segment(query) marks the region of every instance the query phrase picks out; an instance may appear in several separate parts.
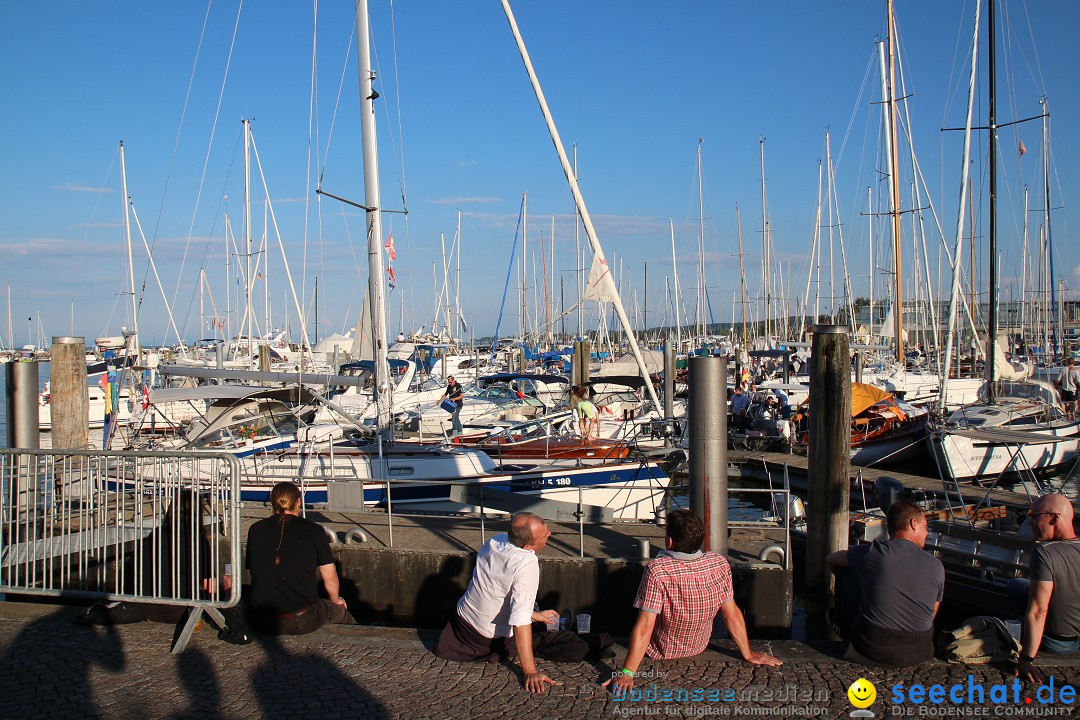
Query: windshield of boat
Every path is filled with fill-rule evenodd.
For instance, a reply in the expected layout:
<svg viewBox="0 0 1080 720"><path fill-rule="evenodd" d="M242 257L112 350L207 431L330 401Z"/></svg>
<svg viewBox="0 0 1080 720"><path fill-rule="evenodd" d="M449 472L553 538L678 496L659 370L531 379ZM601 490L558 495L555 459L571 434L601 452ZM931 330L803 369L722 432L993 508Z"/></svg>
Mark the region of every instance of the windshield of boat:
<svg viewBox="0 0 1080 720"><path fill-rule="evenodd" d="M191 447L197 449L229 447L275 439L295 434L298 427L298 422L294 414L283 403L273 401L249 402L233 408L226 409L209 423L199 432L195 422L191 428L199 434L191 439Z"/></svg>
<svg viewBox="0 0 1080 720"><path fill-rule="evenodd" d="M1029 381L997 381L997 398L1008 398L1025 399L1043 403L1052 406L1060 404L1059 396L1055 388L1046 383L1028 380ZM979 390L980 399L986 399L986 383Z"/></svg>

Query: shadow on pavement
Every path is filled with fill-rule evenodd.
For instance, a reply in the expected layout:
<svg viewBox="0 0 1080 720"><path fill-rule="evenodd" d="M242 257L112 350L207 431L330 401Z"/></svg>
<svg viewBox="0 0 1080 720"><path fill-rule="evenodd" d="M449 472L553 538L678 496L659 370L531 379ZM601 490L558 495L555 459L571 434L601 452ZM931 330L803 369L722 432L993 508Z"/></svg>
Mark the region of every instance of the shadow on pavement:
<svg viewBox="0 0 1080 720"><path fill-rule="evenodd" d="M354 681L342 673L339 668L315 652L291 653L277 636L256 634L255 639L266 651L266 659L251 672L251 689L258 701L262 717L269 719L292 720L298 717L315 717L331 714L341 717L353 717L377 720L390 719L390 714L381 702Z"/></svg>

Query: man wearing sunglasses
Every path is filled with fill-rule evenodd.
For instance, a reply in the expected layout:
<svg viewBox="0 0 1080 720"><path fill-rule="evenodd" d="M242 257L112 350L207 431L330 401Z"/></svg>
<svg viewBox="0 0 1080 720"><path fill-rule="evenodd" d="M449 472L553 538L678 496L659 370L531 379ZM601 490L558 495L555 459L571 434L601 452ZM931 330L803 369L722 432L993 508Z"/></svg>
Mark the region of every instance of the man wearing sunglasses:
<svg viewBox="0 0 1080 720"><path fill-rule="evenodd" d="M1008 590L1014 600L1026 602L1026 609L1022 618L1021 653L1015 673L1022 679L1043 684L1047 678L1034 664L1035 655L1040 651L1057 654L1068 654L1080 649L1080 542L1073 529L1073 508L1070 500L1063 495L1051 494L1036 499L1028 513L1029 523L1036 543L1030 559L1029 579L1010 579Z"/></svg>

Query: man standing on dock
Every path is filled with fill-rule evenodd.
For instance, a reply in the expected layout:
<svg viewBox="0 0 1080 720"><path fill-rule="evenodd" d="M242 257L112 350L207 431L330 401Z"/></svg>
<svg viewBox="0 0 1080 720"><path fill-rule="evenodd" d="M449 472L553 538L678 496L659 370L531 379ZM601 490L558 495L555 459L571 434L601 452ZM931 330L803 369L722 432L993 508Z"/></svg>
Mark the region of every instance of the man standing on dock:
<svg viewBox="0 0 1080 720"><path fill-rule="evenodd" d="M666 549L646 566L634 604L640 611L631 633L629 650L617 676L604 682L602 686L612 685L616 693L624 692L633 687L635 675L644 656L659 660L674 659L698 655L706 649L711 638L714 618L719 610L743 660L755 665L779 666L783 663L772 655L751 651L742 612L734 601L731 570L726 558L721 555L701 550L705 535L705 524L692 511L683 509L670 513L667 518Z"/></svg>
<svg viewBox="0 0 1080 720"><path fill-rule="evenodd" d="M871 662L897 667L904 667L924 662L934 656L933 623L943 595L944 569L941 561L923 550L928 533L926 517L922 509L909 501L897 501L887 508L887 523L889 538L835 552L828 556L827 563L836 576L836 595L840 619L836 622L841 636L851 641L844 659L854 662Z"/></svg>
<svg viewBox="0 0 1080 720"><path fill-rule="evenodd" d="M589 650L586 641L569 632L542 632L534 638L532 622L550 624L558 621L559 614L556 610L533 611L539 584L539 565L536 553L545 547L551 534L545 521L534 513L522 512L513 516L509 532L494 535L479 552L470 584L458 603L456 612L439 637L434 654L443 659L463 662L478 661L494 662L517 655L524 675L524 688L533 693L544 693L549 685L561 685L536 669L534 648L539 655L558 646L560 659L581 661Z"/></svg>
<svg viewBox="0 0 1080 720"><path fill-rule="evenodd" d="M1061 368L1057 383L1066 413L1070 419L1075 419L1077 408L1077 395L1080 384L1080 371L1076 368L1074 359L1070 357L1066 359L1065 366Z"/></svg>
<svg viewBox="0 0 1080 720"><path fill-rule="evenodd" d="M447 387L445 392L440 401L448 400L455 405L455 409L451 412L452 428L454 434L459 435L463 432L463 428L461 424L460 417L461 409L464 403L464 393L461 385L457 383L454 376L447 377Z"/></svg>
<svg viewBox="0 0 1080 720"><path fill-rule="evenodd" d="M1035 656L1040 650L1055 654L1068 654L1080 649L1080 544L1073 527L1073 506L1068 498L1060 494L1050 494L1039 498L1033 503L1028 515L1036 544L1032 552L1029 568L1029 579L1014 579L1009 581L1007 588L1014 601L1026 602L1026 610L1022 619L1021 653L1016 670L1018 676L1027 681L1045 683L1047 678L1034 664Z"/></svg>

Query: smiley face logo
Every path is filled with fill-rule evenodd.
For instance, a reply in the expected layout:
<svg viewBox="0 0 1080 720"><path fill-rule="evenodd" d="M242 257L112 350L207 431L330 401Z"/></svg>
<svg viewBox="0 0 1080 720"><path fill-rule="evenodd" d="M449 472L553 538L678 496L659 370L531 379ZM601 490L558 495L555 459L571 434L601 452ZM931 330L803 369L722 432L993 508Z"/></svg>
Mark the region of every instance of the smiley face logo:
<svg viewBox="0 0 1080 720"><path fill-rule="evenodd" d="M857 708L867 708L876 700L876 689L874 685L864 678L858 678L848 689L848 698L852 705Z"/></svg>

